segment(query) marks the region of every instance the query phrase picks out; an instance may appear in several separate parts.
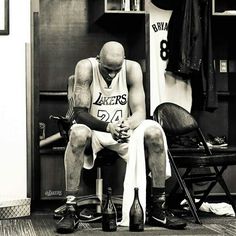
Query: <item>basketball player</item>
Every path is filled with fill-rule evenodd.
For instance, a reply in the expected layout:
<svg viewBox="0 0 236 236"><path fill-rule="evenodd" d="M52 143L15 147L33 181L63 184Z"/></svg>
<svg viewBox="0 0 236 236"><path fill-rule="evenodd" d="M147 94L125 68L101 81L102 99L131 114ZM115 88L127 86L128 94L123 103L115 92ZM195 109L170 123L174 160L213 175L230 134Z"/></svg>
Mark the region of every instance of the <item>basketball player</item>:
<svg viewBox="0 0 236 236"><path fill-rule="evenodd" d="M65 153L65 170L67 201L67 210L64 216L57 224L57 232L73 232L76 228L78 224L78 219L75 212L74 205L75 197L78 193L80 177L82 168L92 168L97 152L104 147L106 147L117 152L124 160L128 160L128 153L129 139L132 135L133 130L139 129L141 124L145 122L145 97L143 85L141 67L137 62L125 59L125 52L123 47L119 42L111 41L104 44L99 54L96 58L83 59L77 63L75 70L74 105L74 123L71 127L69 141ZM151 124L145 128L143 144L148 155L147 160L152 176L152 195L153 193L152 208L150 214L150 224L161 226L168 228L184 228L186 223L179 221L174 221L167 216L164 208L165 198L166 158L164 150L163 134L159 128L152 123L157 123L152 120ZM92 150L90 157L87 150Z"/></svg>

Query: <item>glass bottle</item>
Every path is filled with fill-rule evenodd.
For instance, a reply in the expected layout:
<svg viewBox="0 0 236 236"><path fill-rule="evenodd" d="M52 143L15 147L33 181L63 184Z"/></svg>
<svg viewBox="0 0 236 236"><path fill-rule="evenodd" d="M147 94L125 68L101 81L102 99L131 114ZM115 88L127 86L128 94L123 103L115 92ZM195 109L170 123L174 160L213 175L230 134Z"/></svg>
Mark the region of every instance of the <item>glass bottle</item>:
<svg viewBox="0 0 236 236"><path fill-rule="evenodd" d="M111 197L112 193L112 191L111 187L108 187L107 192L107 197L106 202L103 209L102 216L102 230L105 231L116 231L117 229L117 214L115 206L112 201Z"/></svg>
<svg viewBox="0 0 236 236"><path fill-rule="evenodd" d="M130 7L132 11L140 11L140 0L131 0L131 4L130 5L132 6Z"/></svg>
<svg viewBox="0 0 236 236"><path fill-rule="evenodd" d="M126 11L130 11L130 0L121 0L121 10Z"/></svg>
<svg viewBox="0 0 236 236"><path fill-rule="evenodd" d="M140 190L136 187L135 189L134 187L134 199L130 210L129 217L129 231L137 232L138 231L143 231L144 229L144 215L142 207L140 202L139 199L138 190Z"/></svg>

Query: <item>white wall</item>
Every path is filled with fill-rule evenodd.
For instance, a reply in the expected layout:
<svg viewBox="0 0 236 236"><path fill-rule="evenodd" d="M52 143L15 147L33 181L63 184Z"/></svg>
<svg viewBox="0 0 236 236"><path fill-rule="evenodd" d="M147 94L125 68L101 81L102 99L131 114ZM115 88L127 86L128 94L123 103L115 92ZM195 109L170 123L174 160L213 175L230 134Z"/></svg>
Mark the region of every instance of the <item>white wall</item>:
<svg viewBox="0 0 236 236"><path fill-rule="evenodd" d="M26 176L27 169L26 168L27 159L26 152L26 82L25 47L25 42L30 43L30 0L9 0L10 4L10 34L7 36L0 35L0 201L4 199L17 199L26 197L26 185L27 181Z"/></svg>

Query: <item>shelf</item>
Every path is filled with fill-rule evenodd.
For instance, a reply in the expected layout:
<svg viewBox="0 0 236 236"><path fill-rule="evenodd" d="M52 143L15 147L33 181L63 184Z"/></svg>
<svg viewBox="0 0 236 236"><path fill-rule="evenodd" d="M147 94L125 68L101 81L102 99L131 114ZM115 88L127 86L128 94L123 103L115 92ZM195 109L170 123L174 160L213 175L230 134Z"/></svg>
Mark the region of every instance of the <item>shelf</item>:
<svg viewBox="0 0 236 236"><path fill-rule="evenodd" d="M140 14L144 14L147 12L143 11L129 11L115 10L107 10L103 12L105 13L103 14L124 14L131 15Z"/></svg>
<svg viewBox="0 0 236 236"><path fill-rule="evenodd" d="M212 0L212 15L217 16L236 16L236 2L232 1L224 1L216 0Z"/></svg>
<svg viewBox="0 0 236 236"><path fill-rule="evenodd" d="M95 0L90 2L89 1L90 7L90 16L93 23L97 22L101 20L101 18L104 18L110 22L114 20L118 23L119 23L123 26L124 22L126 22L125 24L129 23L131 21L133 16L135 21L137 16L143 16L146 14L145 9L145 2L144 0L140 0L140 10L137 11L133 10L121 10L122 6L122 0ZM108 20L107 16L108 17L110 18ZM132 6L131 8L128 9L132 9ZM129 17L129 19L126 18ZM122 18L125 17L124 19Z"/></svg>
<svg viewBox="0 0 236 236"><path fill-rule="evenodd" d="M145 9L145 1L143 0L99 0L101 1L96 1L100 4L104 4L104 10L107 11L118 11L129 12L144 11Z"/></svg>
<svg viewBox="0 0 236 236"><path fill-rule="evenodd" d="M211 15L218 16L236 16L236 11L234 11L234 13L227 11L223 12L215 12Z"/></svg>
<svg viewBox="0 0 236 236"><path fill-rule="evenodd" d="M67 96L67 92L56 92L52 91L48 92L50 91L46 91L44 92L40 92L40 96L56 97L62 97Z"/></svg>

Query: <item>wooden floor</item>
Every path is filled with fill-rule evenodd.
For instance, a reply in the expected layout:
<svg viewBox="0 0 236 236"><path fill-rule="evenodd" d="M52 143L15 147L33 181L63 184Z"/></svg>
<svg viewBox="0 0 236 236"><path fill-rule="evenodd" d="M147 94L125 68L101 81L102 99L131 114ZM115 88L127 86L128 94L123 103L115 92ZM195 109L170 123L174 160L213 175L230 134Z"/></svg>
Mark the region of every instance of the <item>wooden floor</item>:
<svg viewBox="0 0 236 236"><path fill-rule="evenodd" d="M200 216L203 224L201 225L194 223L191 216L186 216L185 219L188 225L185 230L170 230L159 227L154 227L146 226L144 232L140 233L133 233L129 232L127 227L118 227L117 232L110 233L106 233L101 230L101 223L96 223L90 224L84 223L79 225L79 229L75 232L69 235L73 236L88 235L155 235L219 235L229 235L236 236L236 218L232 217L226 217L218 216L211 214L204 214ZM62 235L55 232L55 221L50 213L34 213L29 217L12 219L2 220L0 222L0 236L41 236Z"/></svg>

